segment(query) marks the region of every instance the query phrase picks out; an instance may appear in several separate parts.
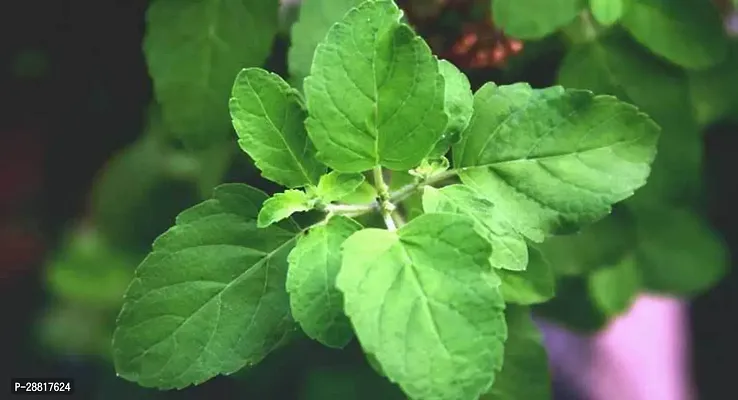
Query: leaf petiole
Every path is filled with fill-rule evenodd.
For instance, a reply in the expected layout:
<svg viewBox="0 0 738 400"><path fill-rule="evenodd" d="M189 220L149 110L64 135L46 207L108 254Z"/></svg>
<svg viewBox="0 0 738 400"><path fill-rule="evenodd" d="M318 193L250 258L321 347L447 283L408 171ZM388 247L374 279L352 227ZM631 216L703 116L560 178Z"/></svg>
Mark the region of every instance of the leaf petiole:
<svg viewBox="0 0 738 400"><path fill-rule="evenodd" d="M425 186L432 186L447 180L455 176L465 169L461 169L447 170L431 176L426 179L415 182L404 186L395 191L389 193L387 197L389 203L393 205L400 203L418 190ZM357 217L372 212L381 212L382 208L381 193L380 195L380 201L374 201L370 203L362 204L347 204L333 203L323 205L320 209L325 212L337 215L341 215L349 217ZM381 191L378 187L378 193Z"/></svg>
<svg viewBox="0 0 738 400"><path fill-rule="evenodd" d="M393 231L397 228L391 214L395 211L395 205L393 204L389 190L389 186L384 181L383 171L381 166L375 166L373 169L374 184L378 194L379 208L388 230Z"/></svg>

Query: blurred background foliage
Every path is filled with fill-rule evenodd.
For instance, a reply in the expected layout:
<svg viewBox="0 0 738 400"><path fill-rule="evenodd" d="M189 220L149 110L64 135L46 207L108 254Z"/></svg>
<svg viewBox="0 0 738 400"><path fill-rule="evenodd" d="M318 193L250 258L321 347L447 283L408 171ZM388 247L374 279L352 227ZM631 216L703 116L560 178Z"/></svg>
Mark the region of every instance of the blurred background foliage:
<svg viewBox="0 0 738 400"><path fill-rule="evenodd" d="M402 398L399 392L371 369L355 342L344 353L327 349L303 338L278 351L259 366L179 392L159 393L116 378L110 360L110 339L126 287L155 237L166 230L180 211L210 196L211 188L222 182L245 182L271 193L278 188L263 178L238 148L225 106L235 74L245 66L262 66L283 76L298 88L309 70L313 49L332 23L359 0L308 0L278 4L272 0L220 0L230 6L220 10L216 0L186 1L164 0L122 2L115 0L88 2L27 0L4 2L0 26L4 37L0 93L4 98L0 128L0 305L8 323L2 338L4 376L76 376L80 399L190 399L223 396L247 398L346 399ZM409 23L425 38L438 57L449 59L468 74L474 90L489 80L501 84L525 81L538 88L557 84L613 95L636 105L663 127L658 156L648 185L615 209L613 215L577 234L553 238L537 248L554 269L557 298L536 308L539 314L575 330L593 332L628 309L638 292L648 291L692 298L693 366L701 399L716 399L733 385L731 366L738 330L726 323L738 313L738 279L730 270L730 256L738 247L738 230L733 223L738 193L734 178L738 140L738 25L735 2L695 0L399 0ZM419 201L411 197L403 206L411 216ZM398 174L392 183L400 186L404 176Z"/></svg>

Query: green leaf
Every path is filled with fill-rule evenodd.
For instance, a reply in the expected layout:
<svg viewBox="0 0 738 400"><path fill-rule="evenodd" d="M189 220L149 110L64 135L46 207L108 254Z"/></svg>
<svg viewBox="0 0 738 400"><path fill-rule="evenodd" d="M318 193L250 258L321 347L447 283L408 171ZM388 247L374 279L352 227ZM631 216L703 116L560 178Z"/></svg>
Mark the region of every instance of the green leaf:
<svg viewBox="0 0 738 400"><path fill-rule="evenodd" d="M632 254L628 254L613 265L602 268L592 272L588 278L589 290L595 303L609 316L615 316L623 313L628 310L638 294L641 288L641 278L636 259Z"/></svg>
<svg viewBox="0 0 738 400"><path fill-rule="evenodd" d="M533 321L529 308L518 306L508 306L505 313L508 330L508 339L505 344L503 367L490 391L481 396L479 400L548 400L552 398L548 358L541 333Z"/></svg>
<svg viewBox="0 0 738 400"><path fill-rule="evenodd" d="M429 186L424 188L423 199L423 210L428 213L454 213L471 217L474 221L476 230L492 244L492 252L489 263L496 268L521 271L525 269L528 263L528 250L525 240L503 219L497 213L493 204L485 199L477 192L467 186L455 184L438 189Z"/></svg>
<svg viewBox="0 0 738 400"><path fill-rule="evenodd" d="M167 125L190 144L204 146L226 137L230 131L227 109L228 95L235 75L243 68L261 65L269 54L276 31L279 5L273 0L207 0L184 2L177 0L157 0L152 2L147 14L147 32L144 41L144 50L156 97L162 107L163 117Z"/></svg>
<svg viewBox="0 0 738 400"><path fill-rule="evenodd" d="M328 203L339 200L357 191L365 180L364 175L356 173L342 173L334 171L320 177L317 188L317 194L323 203Z"/></svg>
<svg viewBox="0 0 738 400"><path fill-rule="evenodd" d="M445 83L445 107L448 118L448 124L441 139L436 144L433 150L428 157L432 159L441 157L449 150L451 145L459 141L459 136L468 125L473 113L473 95L468 78L453 64L446 60L439 60L439 71L443 75Z"/></svg>
<svg viewBox="0 0 738 400"><path fill-rule="evenodd" d="M288 190L282 193L278 193L265 201L257 217L257 228L266 228L272 224L283 220L289 217L294 213L307 211L313 208L314 202L305 192L298 190Z"/></svg>
<svg viewBox="0 0 738 400"><path fill-rule="evenodd" d="M412 170L408 171L408 174L414 177L418 178L422 180L426 180L436 175L446 171L450 168L450 161L444 156L442 155L437 158L432 160L426 159L422 160L420 165Z"/></svg>
<svg viewBox="0 0 738 400"><path fill-rule="evenodd" d="M444 81L435 58L426 43L412 31L410 27L400 22L401 12L391 0L366 1L354 9L330 29L325 39L316 49L311 74L304 82L309 114L306 124L310 136L318 150L318 158L333 169L342 172L363 172L379 165L395 170L408 170L418 165L430 152L443 133L447 123L444 104Z"/></svg>
<svg viewBox="0 0 738 400"><path fill-rule="evenodd" d="M474 115L460 142L454 146L454 165L462 168L461 180L481 193L517 231L534 241L540 242L548 235L575 231L580 227L599 220L610 212L611 205L629 197L646 182L654 156L659 127L634 107L609 96L594 96L590 91L564 90L560 86L536 91L525 83L499 87L488 82L475 94Z"/></svg>
<svg viewBox="0 0 738 400"><path fill-rule="evenodd" d="M549 300L554 296L555 284L555 279L553 271L549 263L537 249L529 248L529 261L527 267L524 271L517 271L501 270L497 271L502 281L501 290L506 303L511 303L524 305L528 305L542 303Z"/></svg>
<svg viewBox="0 0 738 400"><path fill-rule="evenodd" d="M350 204L362 204L369 203L376 200L378 196L375 187L368 182L364 181L353 191L339 199L338 200L343 203Z"/></svg>
<svg viewBox="0 0 738 400"><path fill-rule="evenodd" d="M302 0L300 8L298 21L292 26L291 35L291 46L288 52L288 61L289 71L296 86L301 87L304 78L309 75L316 47L325 37L328 31L336 22L340 21L351 8L361 3L363 0Z"/></svg>
<svg viewBox="0 0 738 400"><path fill-rule="evenodd" d="M618 209L615 213L573 234L551 237L535 247L541 251L557 275L583 275L602 267L615 264L628 252L636 246L636 231L632 216L626 210Z"/></svg>
<svg viewBox="0 0 738 400"><path fill-rule="evenodd" d="M113 344L116 371L122 377L145 387L155 387L163 389L182 388L192 384L199 384L219 374L227 375L258 362L282 342L294 328L285 287L288 254L294 245L297 234L295 228L287 224L258 229L255 221L258 210L267 197L264 193L245 185L227 184L215 189L213 198L182 212L177 218L176 224L154 242L152 251L136 270L135 278L126 292L124 306L118 318Z"/></svg>
<svg viewBox="0 0 738 400"><path fill-rule="evenodd" d="M653 118L663 128L659 139L658 154L652 166L652 172L645 187L637 192L631 202L690 202L701 190L702 139L695 120L692 115L687 77L684 71L653 56L625 35L611 35L589 44L574 47L565 58L559 72L559 83L566 87L587 89L597 93L613 95L624 101L632 102Z"/></svg>
<svg viewBox="0 0 738 400"><path fill-rule="evenodd" d="M636 40L655 53L676 64L686 68L695 69L707 68L720 62L727 53L727 38L723 31L723 25L718 10L712 5L701 0L684 0L676 2L669 0L631 0L622 19L622 24Z"/></svg>
<svg viewBox="0 0 738 400"><path fill-rule="evenodd" d="M625 0L589 0L591 13L595 20L603 26L610 26L616 23L623 15L625 8Z"/></svg>
<svg viewBox="0 0 738 400"><path fill-rule="evenodd" d="M729 257L728 252L722 240L704 220L690 211L662 206L639 210L638 215L638 265L642 275L646 289L672 295L691 296L704 292L720 280L727 272L729 265Z"/></svg>
<svg viewBox="0 0 738 400"><path fill-rule="evenodd" d="M504 317L504 303L499 290L500 281L488 264L491 247L473 228L473 221L467 217L451 214L423 214L394 232L378 229L365 229L353 234L343 245L343 263L337 278L337 286L345 295L344 306L364 350L375 355L389 379L397 383L410 398L455 399L473 399L489 388L502 365L503 346L507 333Z"/></svg>
<svg viewBox="0 0 738 400"><path fill-rule="evenodd" d="M335 280L341 265L341 245L351 234L361 229L361 225L349 218L335 215L325 223L315 226L304 236L300 238L288 258L289 264L286 285L287 290L290 295L290 302L293 316L308 336L330 347L342 348L352 339L353 333L351 326L343 311L343 295L335 288Z"/></svg>
<svg viewBox="0 0 738 400"><path fill-rule="evenodd" d="M290 188L300 187L309 184L317 184L319 177L324 173L325 167L315 159L315 149L309 139L304 126L306 115L299 93L293 89L277 75L258 68L251 68L240 71L233 86L232 97L229 103L234 127L238 133L240 147L253 159L265 178Z"/></svg>
<svg viewBox="0 0 738 400"><path fill-rule="evenodd" d="M495 24L507 34L518 39L540 39L553 33L573 21L585 7L585 0L495 0L492 4L492 13Z"/></svg>

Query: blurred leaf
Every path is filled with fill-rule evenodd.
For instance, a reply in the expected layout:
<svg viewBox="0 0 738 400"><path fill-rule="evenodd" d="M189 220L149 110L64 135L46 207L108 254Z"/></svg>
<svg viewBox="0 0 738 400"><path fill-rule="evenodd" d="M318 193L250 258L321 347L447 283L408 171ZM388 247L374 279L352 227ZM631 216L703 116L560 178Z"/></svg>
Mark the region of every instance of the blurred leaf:
<svg viewBox="0 0 738 400"><path fill-rule="evenodd" d="M106 307L115 308L120 307L123 301L123 294L133 276L133 271L144 255L123 252L109 243L96 230L89 228L79 228L72 232L47 267L46 275L50 291L60 297L96 307Z"/></svg>
<svg viewBox="0 0 738 400"><path fill-rule="evenodd" d="M302 0L298 20L292 27L292 43L288 53L288 65L292 83L295 87L302 88L303 79L309 75L315 50L319 42L323 40L332 25L342 19L345 14L353 7L360 4L363 0Z"/></svg>
<svg viewBox="0 0 738 400"><path fill-rule="evenodd" d="M505 313L508 330L508 339L505 344L505 351L503 367L489 391L481 396L479 400L550 400L552 395L548 358L541 333L533 321L529 308L525 307L508 305Z"/></svg>
<svg viewBox="0 0 738 400"><path fill-rule="evenodd" d="M534 245L543 255L557 275L582 275L601 267L617 262L623 254L635 247L635 228L632 219L626 210L618 209L615 213L587 227L576 233L568 235L553 236L545 240L542 244Z"/></svg>
<svg viewBox="0 0 738 400"><path fill-rule="evenodd" d="M701 187L702 142L697 124L692 115L688 80L685 72L652 56L626 36L616 33L592 42L573 47L562 62L559 72L559 83L565 86L587 89L599 94L611 94L624 101L632 102L649 115L662 127L658 145L658 152L646 185L635 193L634 197L627 201L634 203L664 202L689 203L699 194Z"/></svg>
<svg viewBox="0 0 738 400"><path fill-rule="evenodd" d="M599 94L611 94L623 100L631 100L649 113L655 112L661 114L673 111L675 106L679 110L688 109L689 100L686 85L686 74L678 68L655 58L622 32L616 32L601 37L594 41L573 46L562 62L558 74L558 83L568 88L578 88L591 90Z"/></svg>
<svg viewBox="0 0 738 400"><path fill-rule="evenodd" d="M621 23L639 42L655 53L676 64L691 69L707 68L718 63L725 57L727 48L727 39L723 31L721 18L717 9L709 2L702 0L631 0Z"/></svg>
<svg viewBox="0 0 738 400"><path fill-rule="evenodd" d="M703 161L703 145L702 136L690 114L681 114L674 112L668 121L666 115L660 119L663 130L658 146L657 156L652 166L652 172L645 186L625 202L633 207L668 204L689 206L696 205L703 193L702 175Z"/></svg>
<svg viewBox="0 0 738 400"><path fill-rule="evenodd" d="M638 266L643 276L645 289L673 295L691 296L707 290L725 275L729 266L729 254L722 240L701 217L688 210L672 208L655 207L638 211Z"/></svg>
<svg viewBox="0 0 738 400"><path fill-rule="evenodd" d="M150 247L150 242L170 225L179 211L193 204L201 198L198 192L203 190L202 185L199 189L192 178L194 170L176 178L170 177L172 157L165 149L159 139L153 136L144 136L138 141L123 149L110 160L97 178L91 194L91 213L94 222L103 234L119 247L145 251ZM188 169L197 168L196 162L188 156L187 160L174 160L189 165ZM210 184L218 179L211 178ZM181 172L182 166L176 168Z"/></svg>
<svg viewBox="0 0 738 400"><path fill-rule="evenodd" d="M597 22L605 26L609 26L615 24L622 16L624 12L625 6L627 0L590 0L590 8L593 16Z"/></svg>
<svg viewBox="0 0 738 400"><path fill-rule="evenodd" d="M115 218L111 213L119 214L119 207L131 207L146 202L147 194L155 184L165 178L164 158L159 143L153 139L143 138L120 151L110 159L97 180L93 192L93 215L106 226L107 220ZM129 221L129 215L124 218Z"/></svg>
<svg viewBox="0 0 738 400"><path fill-rule="evenodd" d="M231 131L231 122L228 113L228 101L230 90L237 73L242 68L261 65L269 54L278 25L278 0L204 0L183 2L178 0L154 0L147 11L147 30L144 42L144 49L150 74L153 80L156 97L162 107L163 118L172 131L193 147L205 147L226 138Z"/></svg>
<svg viewBox="0 0 738 400"><path fill-rule="evenodd" d="M710 69L697 71L690 71L689 75L692 98L697 117L702 126L715 122L722 118L730 118L738 122L738 41L731 44L729 54L723 62Z"/></svg>
<svg viewBox="0 0 738 400"><path fill-rule="evenodd" d="M539 315L574 331L589 333L593 333L600 330L607 324L608 320L605 312L599 308L593 299L588 288L588 281L586 276L579 276L575 277L563 277L558 280L556 286L556 296L549 302L539 305L534 308L535 313Z"/></svg>
<svg viewBox="0 0 738 400"><path fill-rule="evenodd" d="M197 168L195 178L201 199L208 198L214 188L224 182L224 177L233 160L235 153L233 143L229 142L214 145L206 149L192 151L190 156L196 160Z"/></svg>
<svg viewBox="0 0 738 400"><path fill-rule="evenodd" d="M62 355L75 355L96 356L110 360L110 337L114 328L113 318L106 318L111 315L110 310L100 309L89 303L78 303L62 300L54 302L50 308L44 312L36 327L38 338L46 349Z"/></svg>
<svg viewBox="0 0 738 400"><path fill-rule="evenodd" d="M636 259L632 254L627 254L614 264L604 267L592 272L589 276L589 290L592 294L592 298L605 313L610 316L614 316L622 313L628 310L638 294L641 288L641 278Z"/></svg>
<svg viewBox="0 0 738 400"><path fill-rule="evenodd" d="M496 0L492 2L494 22L507 34L518 39L540 39L552 33L573 21L586 6L585 0Z"/></svg>
<svg viewBox="0 0 738 400"><path fill-rule="evenodd" d="M379 375L367 365L358 366L343 366L316 368L309 372L301 390L300 400L331 400L335 399L356 400L403 400L407 398L399 388Z"/></svg>

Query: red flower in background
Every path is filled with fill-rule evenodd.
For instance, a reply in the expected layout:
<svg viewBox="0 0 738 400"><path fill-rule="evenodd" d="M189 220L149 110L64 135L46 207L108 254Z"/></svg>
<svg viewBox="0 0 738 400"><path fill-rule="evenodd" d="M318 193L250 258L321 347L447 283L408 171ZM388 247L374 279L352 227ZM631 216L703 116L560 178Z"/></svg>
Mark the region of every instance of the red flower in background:
<svg viewBox="0 0 738 400"><path fill-rule="evenodd" d="M27 269L41 259L43 246L38 233L27 227L30 221L24 214L28 211L26 206L41 186L43 173L44 140L33 130L16 130L0 132L0 285L6 282L8 278Z"/></svg>
<svg viewBox="0 0 738 400"><path fill-rule="evenodd" d="M493 68L503 66L510 55L516 54L522 50L523 42L505 37L503 33L495 29L489 16L482 22L465 24L462 29L462 35L446 54L442 54L442 58L447 58L456 64L466 68Z"/></svg>
<svg viewBox="0 0 738 400"><path fill-rule="evenodd" d="M523 42L506 37L503 32L495 27L492 16L490 0L399 0L398 3L405 11L409 21L421 35L425 37L434 52L441 58L447 59L463 69L494 68L504 66L509 57L518 53L523 49Z"/></svg>

